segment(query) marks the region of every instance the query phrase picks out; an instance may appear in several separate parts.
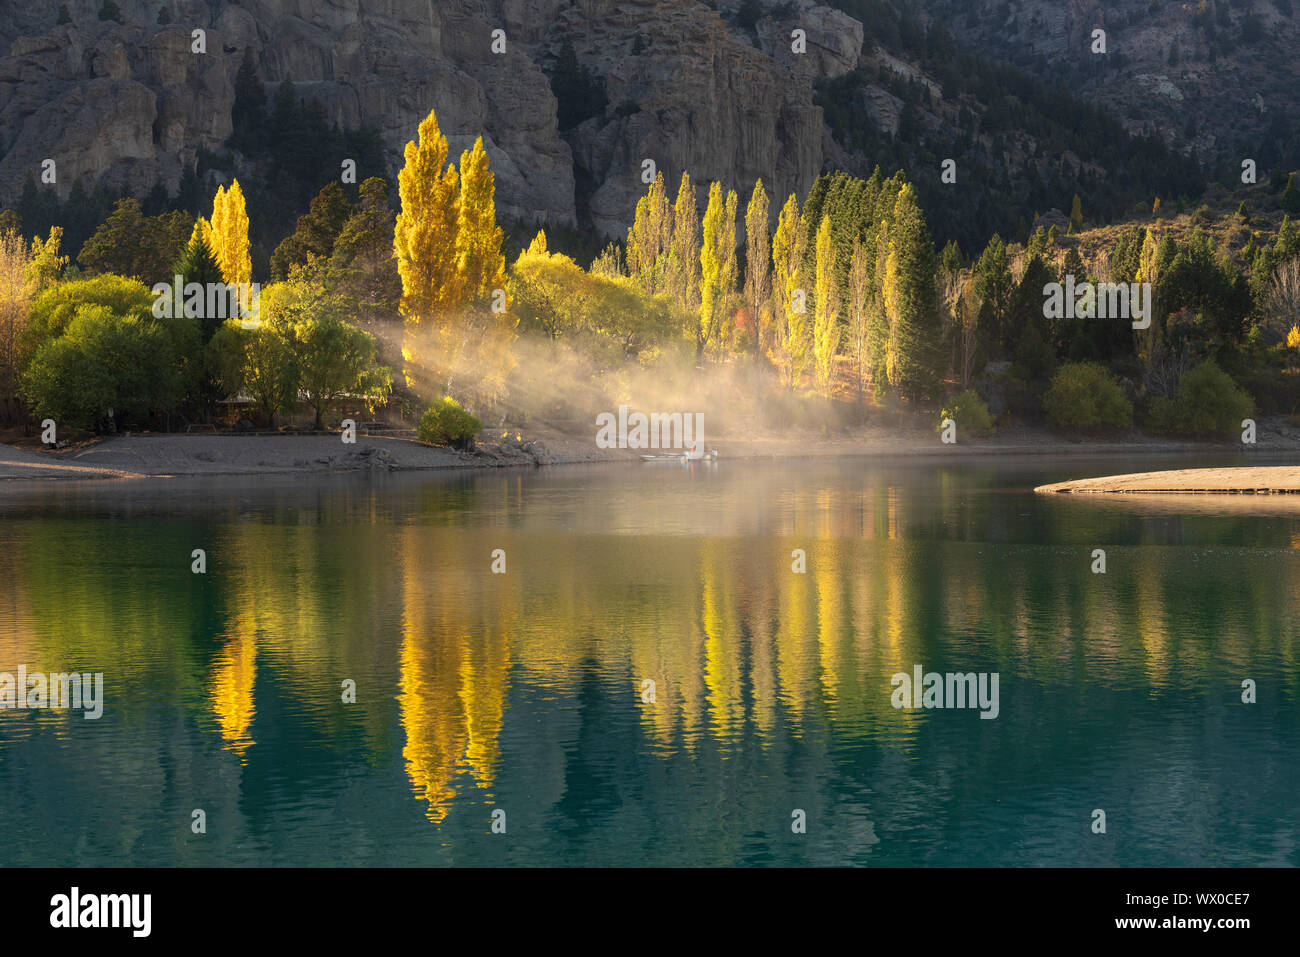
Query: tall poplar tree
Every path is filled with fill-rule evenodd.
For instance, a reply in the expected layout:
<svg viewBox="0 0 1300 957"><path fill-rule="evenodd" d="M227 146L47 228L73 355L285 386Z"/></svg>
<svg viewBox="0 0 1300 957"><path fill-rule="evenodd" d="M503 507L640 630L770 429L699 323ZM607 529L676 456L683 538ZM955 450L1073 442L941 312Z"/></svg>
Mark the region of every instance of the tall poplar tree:
<svg viewBox="0 0 1300 957"><path fill-rule="evenodd" d="M402 282L401 313L409 321L441 320L445 313L460 303L456 269L455 243L459 213L459 178L455 167L447 164L447 143L438 126L435 114L432 110L419 126L418 141L408 141L404 153L404 165L399 174L399 194L401 210L397 215L394 232L394 249Z"/></svg>
<svg viewBox="0 0 1300 957"><path fill-rule="evenodd" d="M701 269L701 288L700 322L697 334L697 355L702 355L708 345L720 345L727 331L726 326L734 293L737 271L735 234L738 197L734 190L728 192L724 201L720 182L715 180L711 185L708 204L703 221L703 234L700 257Z"/></svg>
<svg viewBox="0 0 1300 957"><path fill-rule="evenodd" d="M629 274L650 294L660 294L668 285L668 261L673 231L672 211L667 198L663 175L660 171L644 196L638 201L633 224L629 230L627 244L627 261Z"/></svg>
<svg viewBox="0 0 1300 957"><path fill-rule="evenodd" d="M779 344L788 357L788 367L791 387L797 388L807 363L811 345L806 310L806 291L803 287L803 266L807 237L806 223L800 213L796 196L792 193L781 210L773 240L774 291L777 304L777 337Z"/></svg>
<svg viewBox="0 0 1300 957"><path fill-rule="evenodd" d="M467 301L473 301L491 295L492 291L504 287L505 261L501 249L503 232L495 220L494 189L494 175L489 167L489 160L479 136L471 150L462 153L460 168L460 199L455 244L458 285Z"/></svg>
<svg viewBox="0 0 1300 957"><path fill-rule="evenodd" d="M683 173L673 210L673 225L671 249L670 293L682 311L688 315L694 315L698 312L700 285L699 235L700 227L694 189L688 173Z"/></svg>
<svg viewBox="0 0 1300 957"><path fill-rule="evenodd" d="M204 238L209 245L227 283L250 283L252 271L249 236L249 224L244 195L236 178L228 191L219 187L213 202L213 209Z"/></svg>
<svg viewBox="0 0 1300 957"><path fill-rule="evenodd" d="M817 231L815 245L815 312L813 334L814 356L814 375L819 391L829 398L834 367L834 358L838 351L840 340L839 314L840 296L835 273L836 259L831 236L831 217L824 216Z"/></svg>
<svg viewBox="0 0 1300 957"><path fill-rule="evenodd" d="M763 350L764 333L768 331L763 328L761 319L769 297L771 281L770 266L771 251L770 242L769 201L760 178L755 184L745 213L746 245L745 297L752 314L755 353L761 355Z"/></svg>

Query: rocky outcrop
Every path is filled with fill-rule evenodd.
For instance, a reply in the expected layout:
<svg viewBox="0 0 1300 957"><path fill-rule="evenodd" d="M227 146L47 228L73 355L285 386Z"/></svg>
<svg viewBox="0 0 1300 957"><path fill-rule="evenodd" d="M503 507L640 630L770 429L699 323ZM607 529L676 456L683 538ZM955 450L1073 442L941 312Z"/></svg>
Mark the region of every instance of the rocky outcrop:
<svg viewBox="0 0 1300 957"><path fill-rule="evenodd" d="M792 191L805 192L821 169L822 111L812 103L812 84L732 32L715 12L692 0L587 0L563 11L549 39L552 55L564 40L572 43L580 63L603 80L610 106L605 115L586 121L568 135L579 176L595 185L587 204L594 229L616 236L624 230L645 187L642 177L647 159L663 174L672 196L685 169L703 198L711 180L746 193L760 177L770 194L783 197Z"/></svg>
<svg viewBox="0 0 1300 957"><path fill-rule="evenodd" d="M642 162L651 158L673 184L685 168L702 188L714 179L746 191L759 176L776 196L806 190L822 167L822 115L811 99L814 81L853 70L862 44L862 25L842 13L803 1L780 23L765 17L751 36L728 25L715 11L695 0L399 0L362 4L354 0L117 0L124 22L99 21L100 0L68 0L71 22L56 25L57 4L26 7L0 28L9 53L0 59L0 205L10 204L47 157L57 162L56 190L64 197L77 178L142 195L159 181L173 192L200 150L221 151L230 133L235 77L246 50L252 49L269 92L287 78L302 96L315 98L340 126L374 125L382 132L391 176L421 119L434 108L454 155L482 135L496 174L498 211L505 220L584 225L621 236L643 191ZM605 89L609 107L562 137L547 72L566 39ZM790 54L791 18L808 34L807 55ZM206 53L193 52L193 30L204 30ZM494 29L505 30L506 51L493 51Z"/></svg>
<svg viewBox="0 0 1300 957"><path fill-rule="evenodd" d="M1000 0L970 0L962 14L954 17L948 0L914 0L914 14L943 22L966 46L993 59L1009 61L1052 84L1063 86L1119 119L1131 134L1156 133L1177 150L1198 155L1203 161L1234 160L1254 155L1272 128L1295 123L1295 91L1300 81L1300 63L1293 53L1300 42L1300 8L1294 0L1238 0L1210 3L1152 3L1147 0L1023 0L1010 6ZM1106 54L1093 53L1093 30L1105 30Z"/></svg>

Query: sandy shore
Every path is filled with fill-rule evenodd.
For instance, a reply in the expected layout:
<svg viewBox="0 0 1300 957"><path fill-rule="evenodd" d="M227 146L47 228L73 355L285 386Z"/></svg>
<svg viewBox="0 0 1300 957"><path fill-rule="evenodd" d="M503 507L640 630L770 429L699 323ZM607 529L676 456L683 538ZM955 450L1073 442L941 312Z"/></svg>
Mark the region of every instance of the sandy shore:
<svg viewBox="0 0 1300 957"><path fill-rule="evenodd" d="M473 454L425 445L408 436L358 435L354 444L343 444L340 434L138 434L92 439L57 451L0 444L0 480L91 479L135 479L182 476L461 469L540 466L578 463L639 461L641 450L597 449L593 431L578 435L540 427L529 431L524 442L483 442ZM836 458L848 456L928 456L1083 455L1241 451L1239 443L1206 444L1131 435L1105 441L1074 440L1035 428L1010 429L954 445L944 445L935 431L920 424L906 423L865 427L845 435L711 437L708 444L719 449L721 460ZM1261 422L1259 452L1300 452L1300 431L1283 423L1269 430ZM1040 491L1138 491L1136 487L1099 488L1095 483L1125 479L1120 477L1045 487ZM1234 481L1254 486L1256 480L1239 478Z"/></svg>
<svg viewBox="0 0 1300 957"><path fill-rule="evenodd" d="M1211 495L1237 494L1300 494L1300 466L1278 466L1274 467L1253 467L1188 469L1126 474L1063 482L1040 486L1034 490L1038 493L1206 494Z"/></svg>

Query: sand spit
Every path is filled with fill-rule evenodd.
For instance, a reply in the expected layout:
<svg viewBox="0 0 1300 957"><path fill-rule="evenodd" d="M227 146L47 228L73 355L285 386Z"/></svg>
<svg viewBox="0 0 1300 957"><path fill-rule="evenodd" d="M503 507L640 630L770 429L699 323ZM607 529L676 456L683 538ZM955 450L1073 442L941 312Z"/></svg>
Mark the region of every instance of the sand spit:
<svg viewBox="0 0 1300 957"><path fill-rule="evenodd" d="M1035 488L1036 493L1178 494L1239 495L1267 495L1300 494L1300 466L1248 467L1190 469L1124 474L1056 483Z"/></svg>

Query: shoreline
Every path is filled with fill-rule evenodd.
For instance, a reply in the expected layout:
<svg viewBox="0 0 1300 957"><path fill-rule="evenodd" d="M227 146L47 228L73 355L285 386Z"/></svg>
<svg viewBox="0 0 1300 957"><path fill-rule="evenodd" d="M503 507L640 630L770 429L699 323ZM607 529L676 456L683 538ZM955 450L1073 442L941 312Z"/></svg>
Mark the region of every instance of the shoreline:
<svg viewBox="0 0 1300 957"><path fill-rule="evenodd" d="M68 480L130 480L206 476L432 471L609 463L639 463L642 450L596 448L592 433L578 435L537 427L523 444L487 442L468 454L401 436L358 434L355 443L343 444L339 433L287 434L208 434L147 433L98 438L59 451L0 445L0 484ZM893 456L910 458L952 456L964 459L992 456L1144 455L1201 453L1228 454L1244 451L1238 442L1205 443L1163 439L1138 435L1105 441L1083 441L1057 435L1044 428L1013 428L981 439L945 446L929 428L870 426L842 436L798 439L772 436L721 437L707 444L720 450L719 462ZM1282 421L1245 454L1256 455L1300 453L1300 432ZM1105 480L1089 478L1069 489L1045 486L1035 491L1089 491L1081 486Z"/></svg>

